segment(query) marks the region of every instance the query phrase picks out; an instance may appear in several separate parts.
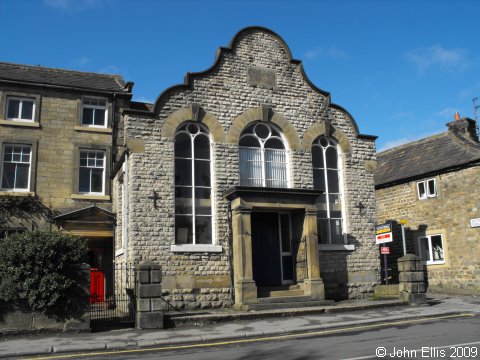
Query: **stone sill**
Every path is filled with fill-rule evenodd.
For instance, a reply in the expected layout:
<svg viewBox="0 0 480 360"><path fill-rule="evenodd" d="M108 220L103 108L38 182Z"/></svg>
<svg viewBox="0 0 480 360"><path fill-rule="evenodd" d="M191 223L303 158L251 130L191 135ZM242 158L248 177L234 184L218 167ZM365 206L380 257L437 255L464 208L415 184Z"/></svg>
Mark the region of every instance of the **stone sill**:
<svg viewBox="0 0 480 360"><path fill-rule="evenodd" d="M35 192L25 191L10 191L0 190L0 196L15 196L22 197L31 196L35 196Z"/></svg>
<svg viewBox="0 0 480 360"><path fill-rule="evenodd" d="M37 122L22 121L14 120L0 120L0 125L19 126L19 127L40 128L40 124Z"/></svg>
<svg viewBox="0 0 480 360"><path fill-rule="evenodd" d="M116 250L115 255L116 257L120 256L124 254L124 249L122 248L118 250Z"/></svg>
<svg viewBox="0 0 480 360"><path fill-rule="evenodd" d="M110 128L90 127L84 126L75 126L74 129L76 131L92 132L101 133L111 134L112 133L112 129Z"/></svg>
<svg viewBox="0 0 480 360"><path fill-rule="evenodd" d="M354 251L355 249L355 245L353 244L319 244L319 250L322 251Z"/></svg>
<svg viewBox="0 0 480 360"><path fill-rule="evenodd" d="M445 265L445 261L438 261L432 262L426 261L422 261L423 265L427 266L444 265Z"/></svg>
<svg viewBox="0 0 480 360"><path fill-rule="evenodd" d="M83 194L71 194L71 199L82 200L103 200L108 201L112 198L108 195L101 195Z"/></svg>
<svg viewBox="0 0 480 360"><path fill-rule="evenodd" d="M223 251L222 246L218 245L206 245L200 244L196 245L190 244L186 244L184 245L171 245L171 251L174 252L202 252L219 253Z"/></svg>

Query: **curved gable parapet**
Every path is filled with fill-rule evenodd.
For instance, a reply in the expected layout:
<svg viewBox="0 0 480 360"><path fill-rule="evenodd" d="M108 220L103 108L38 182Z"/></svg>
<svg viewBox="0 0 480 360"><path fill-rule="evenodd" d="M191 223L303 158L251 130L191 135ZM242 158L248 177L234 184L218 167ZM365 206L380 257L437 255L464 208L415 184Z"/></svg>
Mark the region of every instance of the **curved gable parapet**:
<svg viewBox="0 0 480 360"><path fill-rule="evenodd" d="M367 140L376 140L377 136L372 135L362 134L359 132L359 128L357 124L357 123L353 117L346 109L341 106L337 104L332 103L328 106L332 109L334 109L343 113L344 113L347 118L350 122L357 138L359 138Z"/></svg>
<svg viewBox="0 0 480 360"><path fill-rule="evenodd" d="M234 52L236 47L244 36L249 33L256 32L262 32L270 35L277 40L285 51L288 61L292 64L297 66L300 73L307 84L316 92L326 98L327 105L330 105L330 93L319 88L310 80L306 74L301 60L293 59L291 51L283 38L273 31L267 28L259 26L250 26L242 29L234 35L228 46L218 48L214 62L208 69L197 72L187 72L183 83L174 85L164 90L155 100L152 111L128 109L124 111L127 113L138 113L154 115L158 115L161 109L162 100L169 95L169 94L193 89L193 82L195 78L206 76L215 71L226 54Z"/></svg>

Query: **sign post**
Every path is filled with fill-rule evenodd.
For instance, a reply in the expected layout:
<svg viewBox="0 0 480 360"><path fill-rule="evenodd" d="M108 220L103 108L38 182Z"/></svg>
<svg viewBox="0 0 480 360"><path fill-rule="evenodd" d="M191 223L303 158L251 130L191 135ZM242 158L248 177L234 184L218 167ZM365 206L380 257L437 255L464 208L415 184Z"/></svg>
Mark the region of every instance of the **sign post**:
<svg viewBox="0 0 480 360"><path fill-rule="evenodd" d="M384 224L378 225L375 227L376 233L376 244L382 244L381 252L384 256L384 270L385 282L388 286L388 273L387 258L387 254L389 254L389 247L387 247L383 244L393 241L392 231L392 227L390 223L386 223Z"/></svg>
<svg viewBox="0 0 480 360"><path fill-rule="evenodd" d="M402 235L403 251L403 255L406 255L407 253L406 244L405 233L405 229L404 225L406 225L408 223L406 219L402 219L399 221L401 225Z"/></svg>

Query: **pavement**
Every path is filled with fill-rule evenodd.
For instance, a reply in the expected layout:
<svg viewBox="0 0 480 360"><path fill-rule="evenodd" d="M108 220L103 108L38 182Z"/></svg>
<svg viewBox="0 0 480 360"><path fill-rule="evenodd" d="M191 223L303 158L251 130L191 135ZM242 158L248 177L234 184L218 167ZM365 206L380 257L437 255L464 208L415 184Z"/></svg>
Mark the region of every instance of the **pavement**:
<svg viewBox="0 0 480 360"><path fill-rule="evenodd" d="M420 306L405 305L397 300L374 301L370 300L352 300L340 302L333 305L314 308L307 308L245 312L230 310L212 311L206 314L184 316L176 328L151 330L124 329L93 333L74 333L15 335L0 338L0 358L12 358L18 356L46 355L121 349L134 349L208 342L235 340L324 330L387 322L391 323L422 318L445 316L466 313L480 315L480 296L461 296L434 294L428 294L429 304Z"/></svg>

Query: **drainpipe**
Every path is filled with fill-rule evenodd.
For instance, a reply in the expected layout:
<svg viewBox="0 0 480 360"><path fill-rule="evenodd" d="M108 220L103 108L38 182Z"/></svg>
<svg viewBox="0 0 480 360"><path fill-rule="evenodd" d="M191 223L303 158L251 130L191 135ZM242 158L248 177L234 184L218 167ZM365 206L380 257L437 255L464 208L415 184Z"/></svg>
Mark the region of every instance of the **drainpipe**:
<svg viewBox="0 0 480 360"><path fill-rule="evenodd" d="M228 256L229 256L230 278L231 283L230 287L232 300L234 305L235 303L234 278L233 254L233 239L232 220L232 216L231 201L229 201L228 204L227 220L228 224L228 235L229 251Z"/></svg>

